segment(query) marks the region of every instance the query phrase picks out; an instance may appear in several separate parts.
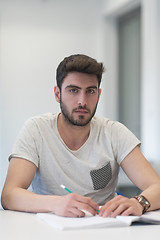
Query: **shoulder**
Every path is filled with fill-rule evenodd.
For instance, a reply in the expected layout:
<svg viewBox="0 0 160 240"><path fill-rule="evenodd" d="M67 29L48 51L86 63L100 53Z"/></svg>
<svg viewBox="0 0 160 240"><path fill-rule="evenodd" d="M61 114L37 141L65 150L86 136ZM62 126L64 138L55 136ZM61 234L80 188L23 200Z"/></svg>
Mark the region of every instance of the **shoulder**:
<svg viewBox="0 0 160 240"><path fill-rule="evenodd" d="M95 134L99 133L98 134L100 139L101 136L103 140L103 142L108 141L114 153L115 158L119 164L120 164L123 159L137 146L140 146L141 142L139 140L126 126L121 123L117 121L113 121L106 118L100 118L95 117L93 121L93 125L97 126L95 127L92 128L95 129Z"/></svg>
<svg viewBox="0 0 160 240"><path fill-rule="evenodd" d="M123 137L125 139L126 137L130 138L131 137L135 137L135 135L123 124L118 121L111 120L107 118L101 117L99 117L95 116L92 120L92 127L95 131L107 136L109 136L112 140L116 139L121 141Z"/></svg>
<svg viewBox="0 0 160 240"><path fill-rule="evenodd" d="M48 113L44 114L38 116L35 116L31 117L25 121L19 133L19 136L30 135L35 136L33 137L38 136L43 132L48 132L52 127L52 129L55 128L57 122L57 118L58 114Z"/></svg>
<svg viewBox="0 0 160 240"><path fill-rule="evenodd" d="M124 125L117 121L110 120L109 118L100 117L96 116L94 116L92 120L92 125L95 127L97 127L101 129L104 128L108 130L118 130L122 128L127 128Z"/></svg>
<svg viewBox="0 0 160 240"><path fill-rule="evenodd" d="M53 122L57 120L58 113L47 113L40 115L31 117L25 121L24 125L26 126L30 126L46 124L52 125L53 123Z"/></svg>

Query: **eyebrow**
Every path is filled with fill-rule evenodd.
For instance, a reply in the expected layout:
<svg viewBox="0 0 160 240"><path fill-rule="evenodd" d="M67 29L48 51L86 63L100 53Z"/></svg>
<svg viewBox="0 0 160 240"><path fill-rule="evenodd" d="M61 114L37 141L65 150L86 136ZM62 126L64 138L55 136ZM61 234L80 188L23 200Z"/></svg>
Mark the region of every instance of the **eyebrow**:
<svg viewBox="0 0 160 240"><path fill-rule="evenodd" d="M65 87L65 89L70 88L75 88L80 89L82 88L76 85L69 85ZM90 86L85 89L98 89L97 86L93 85L94 86Z"/></svg>

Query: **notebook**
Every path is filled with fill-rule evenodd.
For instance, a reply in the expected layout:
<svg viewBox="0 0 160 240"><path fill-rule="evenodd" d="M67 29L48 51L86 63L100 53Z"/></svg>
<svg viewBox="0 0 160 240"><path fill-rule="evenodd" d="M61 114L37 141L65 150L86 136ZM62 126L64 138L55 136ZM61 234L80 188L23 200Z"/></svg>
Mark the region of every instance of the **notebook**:
<svg viewBox="0 0 160 240"><path fill-rule="evenodd" d="M118 216L115 218L107 218L101 217L98 215L94 216L90 215L92 214L86 213L85 217L75 218L66 217L58 216L52 213L37 213L37 216L44 221L54 228L56 229L63 230L83 229L92 228L96 228L117 227L123 227L130 226L135 222L140 222L154 224L160 224L160 210L149 212L148 212L144 214L141 216Z"/></svg>

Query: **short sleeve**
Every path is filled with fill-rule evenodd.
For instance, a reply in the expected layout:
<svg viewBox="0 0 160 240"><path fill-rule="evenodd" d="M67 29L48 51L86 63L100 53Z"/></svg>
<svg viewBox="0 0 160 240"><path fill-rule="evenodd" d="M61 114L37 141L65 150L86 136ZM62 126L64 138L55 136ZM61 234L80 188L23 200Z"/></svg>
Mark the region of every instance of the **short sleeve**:
<svg viewBox="0 0 160 240"><path fill-rule="evenodd" d="M39 156L38 151L40 143L40 140L38 128L35 121L32 119L28 119L30 120L27 120L20 132L13 146L12 152L10 156L9 155L9 160L14 157L21 158L28 160L32 162L38 167L39 161Z"/></svg>
<svg viewBox="0 0 160 240"><path fill-rule="evenodd" d="M129 129L119 122L114 122L112 125L111 135L113 149L115 157L119 165L125 157L137 146L140 146L141 144L141 142L139 140Z"/></svg>

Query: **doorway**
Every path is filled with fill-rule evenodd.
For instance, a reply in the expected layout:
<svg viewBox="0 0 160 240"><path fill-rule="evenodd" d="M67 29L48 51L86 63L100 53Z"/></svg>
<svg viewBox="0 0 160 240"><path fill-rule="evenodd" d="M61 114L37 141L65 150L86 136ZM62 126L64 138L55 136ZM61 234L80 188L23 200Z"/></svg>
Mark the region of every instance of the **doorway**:
<svg viewBox="0 0 160 240"><path fill-rule="evenodd" d="M119 48L119 109L119 121L129 128L140 140L141 130L140 122L141 113L140 115L141 107L140 95L141 89L141 12L140 7L130 12L123 16L118 19L118 26Z"/></svg>

